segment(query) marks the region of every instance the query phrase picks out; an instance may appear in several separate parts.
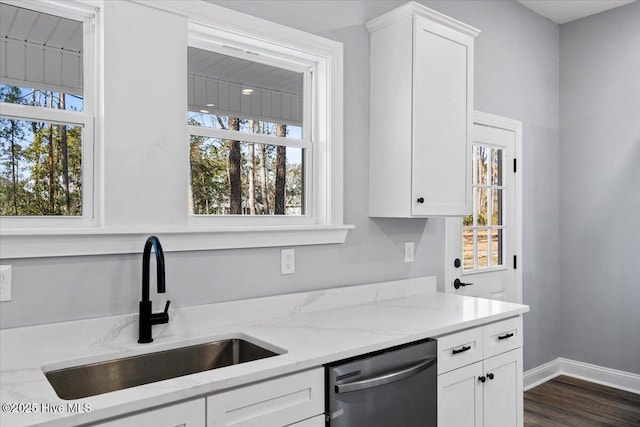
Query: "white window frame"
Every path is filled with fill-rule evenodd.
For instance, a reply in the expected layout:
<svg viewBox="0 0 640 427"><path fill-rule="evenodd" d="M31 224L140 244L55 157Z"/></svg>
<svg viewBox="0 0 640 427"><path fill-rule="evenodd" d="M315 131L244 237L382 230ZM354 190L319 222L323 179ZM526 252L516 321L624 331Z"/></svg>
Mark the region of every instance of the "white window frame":
<svg viewBox="0 0 640 427"><path fill-rule="evenodd" d="M306 67L313 62L313 111L308 108L308 114L313 114L313 166L315 173L311 183L313 220L306 223L292 222L281 224L271 219L253 224L236 224L194 220L190 218L189 200L183 200L184 220L177 224L169 223L151 227L141 226L112 225L104 205L103 185L107 178L101 163L103 148L99 139L104 131L100 122L96 120L94 132L94 217L92 223L70 227L6 228L4 221L0 224L0 253L2 258L33 258L37 257L140 253L147 235L155 234L162 240L165 252L220 249L289 246L344 243L348 232L354 226L343 224L343 47L341 43L202 1L167 0L162 2L146 0L128 0L132 3L186 17L190 28L196 27L205 28L209 36L214 35L233 43L233 47L240 48L248 41L247 49L273 53L275 57L289 64L301 63ZM91 0L28 2L28 4L44 3L57 7L63 4L81 10L91 6L100 26L100 2ZM113 89L97 84L104 80L99 77L92 81L94 113L101 118L104 113L97 95ZM97 77L102 75L104 64L98 63L100 42L105 37L101 28L93 30L97 41L93 51L93 64ZM183 121L174 125L186 128L187 105L185 101ZM187 162L189 148L186 130L184 148ZM190 185L188 173L181 178L186 186Z"/></svg>
<svg viewBox="0 0 640 427"><path fill-rule="evenodd" d="M215 216L189 215L189 228L205 233L212 232L219 238L230 237L223 247L248 247L343 243L351 226L343 224L343 47L341 43L225 8L200 2L191 3L188 11L180 1L151 2L147 0L135 1L188 16L188 46L210 50L278 67L313 73L313 78L305 78L306 82L312 81L312 85L305 85L303 99L304 104L303 131L309 135L299 142L307 148L305 158L312 172L305 176L306 215L302 217L262 215L258 216ZM232 243L239 237L253 240L253 244ZM282 145L282 138L269 137L270 144ZM246 141L249 134L239 133L237 140ZM197 126L197 132L208 132ZM185 120L188 109L185 101ZM187 200L185 207L190 210Z"/></svg>
<svg viewBox="0 0 640 427"><path fill-rule="evenodd" d="M13 0L3 0L4 3L81 22L83 23L83 111L72 111L0 102L0 116L8 119L78 126L82 128L82 216L1 216L3 235L6 231L21 234L29 234L38 230L55 228L62 229L73 229L96 226L98 222L96 200L95 135L94 116L97 105L97 95L95 73L96 68L97 48L95 33L97 14L96 8L87 4L70 2Z"/></svg>
<svg viewBox="0 0 640 427"><path fill-rule="evenodd" d="M189 225L197 227L241 226L283 225L311 225L322 224L315 211L316 207L322 208L326 203L322 198L315 199L313 184L317 179L323 181L325 170L316 171L313 153L321 148L320 144L314 144L316 122L313 118L314 105L313 100L318 99L317 88L313 81L318 66L317 61L305 58L295 58L295 53L288 47L281 47L279 51L256 46L254 38L217 31L215 27L210 27L190 22L188 46L203 50L227 55L253 62L257 62L303 74L303 96L302 138L280 137L192 125L188 125L188 139L193 135L198 136L297 148L304 149L304 210L305 214L298 216L274 215L210 215L190 214Z"/></svg>

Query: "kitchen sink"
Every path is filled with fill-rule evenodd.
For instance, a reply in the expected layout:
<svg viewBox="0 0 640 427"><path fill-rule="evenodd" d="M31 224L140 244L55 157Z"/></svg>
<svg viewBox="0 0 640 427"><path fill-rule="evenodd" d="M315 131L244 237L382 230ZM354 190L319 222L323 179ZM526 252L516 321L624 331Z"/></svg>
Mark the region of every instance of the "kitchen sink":
<svg viewBox="0 0 640 427"><path fill-rule="evenodd" d="M68 400L87 397L191 374L275 356L280 354L243 339L231 338L162 351L49 371L45 375L60 398Z"/></svg>

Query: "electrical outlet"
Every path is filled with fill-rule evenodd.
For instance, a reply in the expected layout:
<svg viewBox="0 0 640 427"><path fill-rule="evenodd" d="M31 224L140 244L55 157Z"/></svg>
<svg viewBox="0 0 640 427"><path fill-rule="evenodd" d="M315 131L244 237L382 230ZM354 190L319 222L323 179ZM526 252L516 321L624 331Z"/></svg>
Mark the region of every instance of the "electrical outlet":
<svg viewBox="0 0 640 427"><path fill-rule="evenodd" d="M295 254L294 249L281 249L281 274L284 275L291 274L295 273Z"/></svg>
<svg viewBox="0 0 640 427"><path fill-rule="evenodd" d="M12 265L6 265L4 266L0 266L0 301L11 301L12 281Z"/></svg>
<svg viewBox="0 0 640 427"><path fill-rule="evenodd" d="M414 262L414 242L405 242L405 249L404 253L405 257L404 261L407 263L412 262Z"/></svg>

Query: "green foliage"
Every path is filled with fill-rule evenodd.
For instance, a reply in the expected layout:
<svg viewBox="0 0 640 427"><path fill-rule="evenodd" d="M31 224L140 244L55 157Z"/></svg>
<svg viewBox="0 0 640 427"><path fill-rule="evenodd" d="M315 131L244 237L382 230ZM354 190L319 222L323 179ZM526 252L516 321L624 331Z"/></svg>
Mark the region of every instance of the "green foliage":
<svg viewBox="0 0 640 427"><path fill-rule="evenodd" d="M82 128L41 122L33 122L0 117L0 215L15 216L82 215ZM2 85L0 89L0 102L27 104L25 99L31 98L29 105L39 106L34 91L26 95L19 88ZM52 100L54 95L50 92L47 99ZM64 93L56 96L64 98Z"/></svg>
<svg viewBox="0 0 640 427"><path fill-rule="evenodd" d="M217 214L229 214L230 192L228 166L228 160L231 141L192 135L190 136L191 192L193 213L206 215ZM276 146L254 143L240 142L241 156L240 162L241 176L242 208L243 214L274 214L275 200ZM285 204L290 210L301 209L302 193L302 165L288 162L286 166L285 185ZM275 124L266 122L251 122L242 118L240 125L240 129L248 129L252 124L254 133L275 134ZM215 122L222 128L227 129L228 117L215 116ZM188 124L202 126L204 122L195 117L190 117ZM250 204L250 187L249 182L254 179L253 208Z"/></svg>

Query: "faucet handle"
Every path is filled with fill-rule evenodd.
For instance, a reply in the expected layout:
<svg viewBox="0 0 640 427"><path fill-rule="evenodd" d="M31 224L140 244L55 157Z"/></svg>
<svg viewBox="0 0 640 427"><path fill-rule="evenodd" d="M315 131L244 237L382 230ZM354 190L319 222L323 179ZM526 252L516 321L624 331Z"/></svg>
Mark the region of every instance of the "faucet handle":
<svg viewBox="0 0 640 427"><path fill-rule="evenodd" d="M151 325L168 323L169 321L168 309L171 301L167 301L163 312L161 313L152 313L150 316L150 321Z"/></svg>

